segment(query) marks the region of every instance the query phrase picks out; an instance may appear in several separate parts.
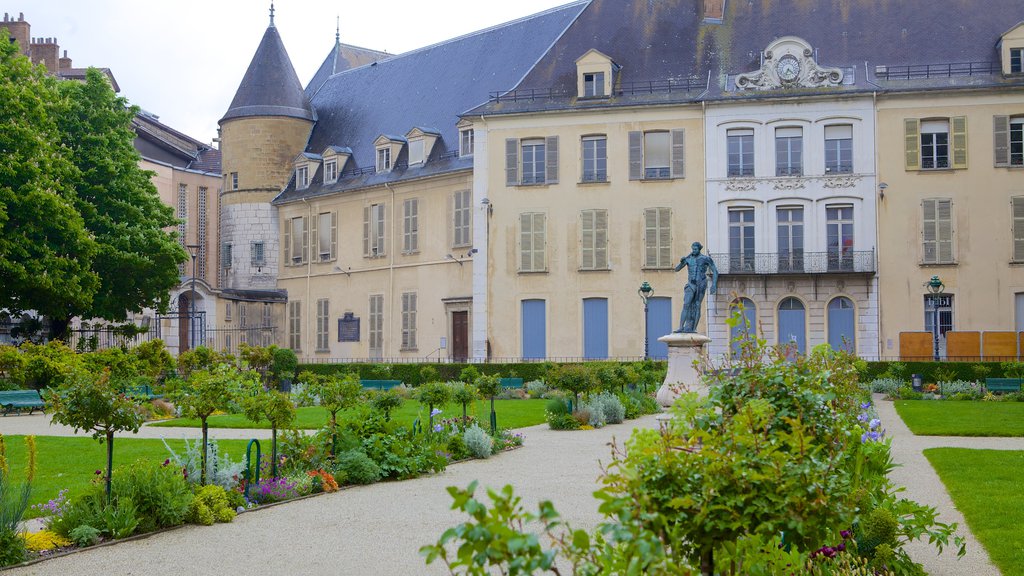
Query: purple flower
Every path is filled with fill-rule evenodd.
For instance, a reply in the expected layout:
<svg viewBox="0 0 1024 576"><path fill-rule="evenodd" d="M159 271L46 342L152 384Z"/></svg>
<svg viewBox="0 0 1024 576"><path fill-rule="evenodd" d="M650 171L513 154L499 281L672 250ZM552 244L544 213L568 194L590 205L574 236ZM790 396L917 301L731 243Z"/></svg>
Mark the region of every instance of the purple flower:
<svg viewBox="0 0 1024 576"><path fill-rule="evenodd" d="M442 410L438 409L439 408L434 408L433 410L432 408L430 415L431 417L436 416L442 413Z"/></svg>
<svg viewBox="0 0 1024 576"><path fill-rule="evenodd" d="M839 533L843 539L847 539L851 537L852 533L848 530L843 530Z"/></svg>
<svg viewBox="0 0 1024 576"><path fill-rule="evenodd" d="M167 460L166 458L162 465L163 466L165 467L169 465L170 461L169 457Z"/></svg>
<svg viewBox="0 0 1024 576"><path fill-rule="evenodd" d="M436 432L440 432L443 430L443 426L440 424L435 424L433 428L433 431Z"/></svg>
<svg viewBox="0 0 1024 576"><path fill-rule="evenodd" d="M840 552L845 551L846 547L845 543L840 543L835 549Z"/></svg>
<svg viewBox="0 0 1024 576"><path fill-rule="evenodd" d="M96 475L100 475L102 474L102 470L97 469L94 473Z"/></svg>
<svg viewBox="0 0 1024 576"><path fill-rule="evenodd" d="M869 415L866 413L860 413L862 414L858 415L857 420L861 422L867 422L869 419Z"/></svg>
<svg viewBox="0 0 1024 576"><path fill-rule="evenodd" d="M860 404L860 408L865 410L871 407L873 403L869 402L865 402L865 403Z"/></svg>
<svg viewBox="0 0 1024 576"><path fill-rule="evenodd" d="M879 427L881 422L880 419L876 418L872 419L869 423L869 427L872 431L873 430Z"/></svg>

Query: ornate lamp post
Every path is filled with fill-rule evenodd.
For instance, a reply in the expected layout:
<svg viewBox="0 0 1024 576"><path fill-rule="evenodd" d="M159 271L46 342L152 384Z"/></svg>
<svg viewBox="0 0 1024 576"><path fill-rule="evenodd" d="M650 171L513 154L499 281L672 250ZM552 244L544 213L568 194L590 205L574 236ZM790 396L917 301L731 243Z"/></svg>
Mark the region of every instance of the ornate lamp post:
<svg viewBox="0 0 1024 576"><path fill-rule="evenodd" d="M648 302L654 291L653 287L645 280L637 291L643 303L644 311L644 358L646 361L649 357L648 317Z"/></svg>
<svg viewBox="0 0 1024 576"><path fill-rule="evenodd" d="M186 247L191 257L192 263L192 273L190 297L189 330L189 348L193 348L195 341L195 298L196 294L195 289L196 272L197 258L200 246L197 244L187 244Z"/></svg>
<svg viewBox="0 0 1024 576"><path fill-rule="evenodd" d="M932 328L933 336L933 356L934 360L940 360L939 341L940 330L939 323L939 303L937 298L932 298L930 302L933 316L933 324ZM927 282L924 285L933 296L940 296L944 291L944 284L936 274Z"/></svg>

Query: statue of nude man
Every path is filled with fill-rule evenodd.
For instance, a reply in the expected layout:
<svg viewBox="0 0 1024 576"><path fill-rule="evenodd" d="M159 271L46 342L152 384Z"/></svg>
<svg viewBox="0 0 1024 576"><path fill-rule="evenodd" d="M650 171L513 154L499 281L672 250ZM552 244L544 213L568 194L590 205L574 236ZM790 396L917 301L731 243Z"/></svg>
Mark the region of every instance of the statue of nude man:
<svg viewBox="0 0 1024 576"><path fill-rule="evenodd" d="M710 256L701 254L702 245L698 242L693 242L691 254L682 258L674 270L678 273L684 266L688 268L688 281L684 288L684 303L680 318L680 327L674 333L695 333L701 314L701 308L707 286L707 276L710 269L712 280L710 294L716 294L717 287L718 272L714 262Z"/></svg>

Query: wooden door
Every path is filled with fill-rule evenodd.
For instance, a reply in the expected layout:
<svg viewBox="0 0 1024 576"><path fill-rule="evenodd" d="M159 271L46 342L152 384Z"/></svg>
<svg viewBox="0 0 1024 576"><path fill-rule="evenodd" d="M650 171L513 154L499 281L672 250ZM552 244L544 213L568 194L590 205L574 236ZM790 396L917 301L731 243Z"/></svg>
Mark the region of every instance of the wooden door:
<svg viewBox="0 0 1024 576"><path fill-rule="evenodd" d="M452 348L451 352L452 358L456 361L465 361L469 356L469 336L468 311L452 311Z"/></svg>

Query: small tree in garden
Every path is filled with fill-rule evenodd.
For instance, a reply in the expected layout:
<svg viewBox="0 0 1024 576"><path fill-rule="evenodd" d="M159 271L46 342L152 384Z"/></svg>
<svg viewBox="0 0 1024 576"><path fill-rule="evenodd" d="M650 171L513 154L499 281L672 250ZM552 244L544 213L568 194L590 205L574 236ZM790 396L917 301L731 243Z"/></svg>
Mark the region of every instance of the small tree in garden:
<svg viewBox="0 0 1024 576"><path fill-rule="evenodd" d="M431 429L433 429L434 407L440 407L449 402L451 398L451 389L447 384L440 382L430 382L421 385L417 390L418 398L421 404L427 405L429 413L429 420Z"/></svg>
<svg viewBox="0 0 1024 576"><path fill-rule="evenodd" d="M469 365L462 369L460 373L459 380L463 382L472 383L476 384L477 379L482 375L474 365Z"/></svg>
<svg viewBox="0 0 1024 576"><path fill-rule="evenodd" d="M362 397L362 388L357 376L353 374L323 376L304 371L300 376L300 380L305 383L304 392L316 397L319 401L319 405L327 411L329 415L328 425L332 435L331 456L334 457L334 446L337 424L337 415L340 411L357 405Z"/></svg>
<svg viewBox="0 0 1024 576"><path fill-rule="evenodd" d="M478 375L475 381L475 385L480 395L490 400L490 415L491 433L495 434L497 431L496 414L494 406L494 399L501 391L500 377L496 374L490 375Z"/></svg>
<svg viewBox="0 0 1024 576"><path fill-rule="evenodd" d="M554 387L574 395L574 407L579 405L579 396L582 394L587 394L594 389L596 381L595 375L591 369L583 364L566 364L555 370L552 375L552 379L554 382Z"/></svg>
<svg viewBox="0 0 1024 576"><path fill-rule="evenodd" d="M142 368L144 374L149 377L155 379L159 378L168 371L174 368L174 359L170 354L162 340L156 339L141 343L131 351L138 361Z"/></svg>
<svg viewBox="0 0 1024 576"><path fill-rule="evenodd" d="M478 392L474 385L464 382L455 382L451 384L452 397L452 401L462 405L462 421L464 427L467 422L467 405L475 401L478 397Z"/></svg>
<svg viewBox="0 0 1024 576"><path fill-rule="evenodd" d="M278 348L273 351L272 356L271 373L273 382L279 385L282 380L289 380L295 376L295 372L298 366L298 359L294 351L288 348Z"/></svg>
<svg viewBox="0 0 1024 576"><path fill-rule="evenodd" d="M390 390L381 392L374 392L370 399L370 407L383 413L386 421L390 421L391 412L401 406L403 399L395 390Z"/></svg>
<svg viewBox="0 0 1024 576"><path fill-rule="evenodd" d="M82 430L91 432L94 439L107 443L106 497L109 502L110 495L115 432L129 431L137 433L144 420L137 404L118 390L111 382L109 371L105 371L97 377L85 372L78 371L74 373L61 385L46 396L48 408L51 412L52 421L74 428L76 432Z"/></svg>
<svg viewBox="0 0 1024 576"><path fill-rule="evenodd" d="M420 383L425 383L438 381L442 380L437 368L431 365L426 365L419 370Z"/></svg>
<svg viewBox="0 0 1024 576"><path fill-rule="evenodd" d="M265 419L271 424L272 434L271 473L273 477L277 477L277 429L289 427L294 421L296 416L296 408L289 395L276 390L265 390L261 389L256 394L247 398L243 402L244 410L247 417L255 423Z"/></svg>
<svg viewBox="0 0 1024 576"><path fill-rule="evenodd" d="M269 370L273 361L277 346L273 345L267 347L251 346L246 343L242 343L239 347L239 354L241 359L247 364L250 369L255 370L260 373L263 378L265 384L268 384Z"/></svg>
<svg viewBox="0 0 1024 576"><path fill-rule="evenodd" d="M205 485L206 479L208 444L208 418L219 410L224 410L237 403L240 399L249 397L262 388L258 374L252 371L241 371L234 367L226 364L222 364L211 370L201 370L191 373L187 381L182 383L167 396L179 408L184 416L200 419L202 427L202 463L201 484Z"/></svg>
<svg viewBox="0 0 1024 576"><path fill-rule="evenodd" d="M184 378L188 378L194 371L203 370L211 371L220 364L233 364L235 359L230 354L222 354L212 349L205 346L199 346L181 353L178 357L178 367L179 375Z"/></svg>

